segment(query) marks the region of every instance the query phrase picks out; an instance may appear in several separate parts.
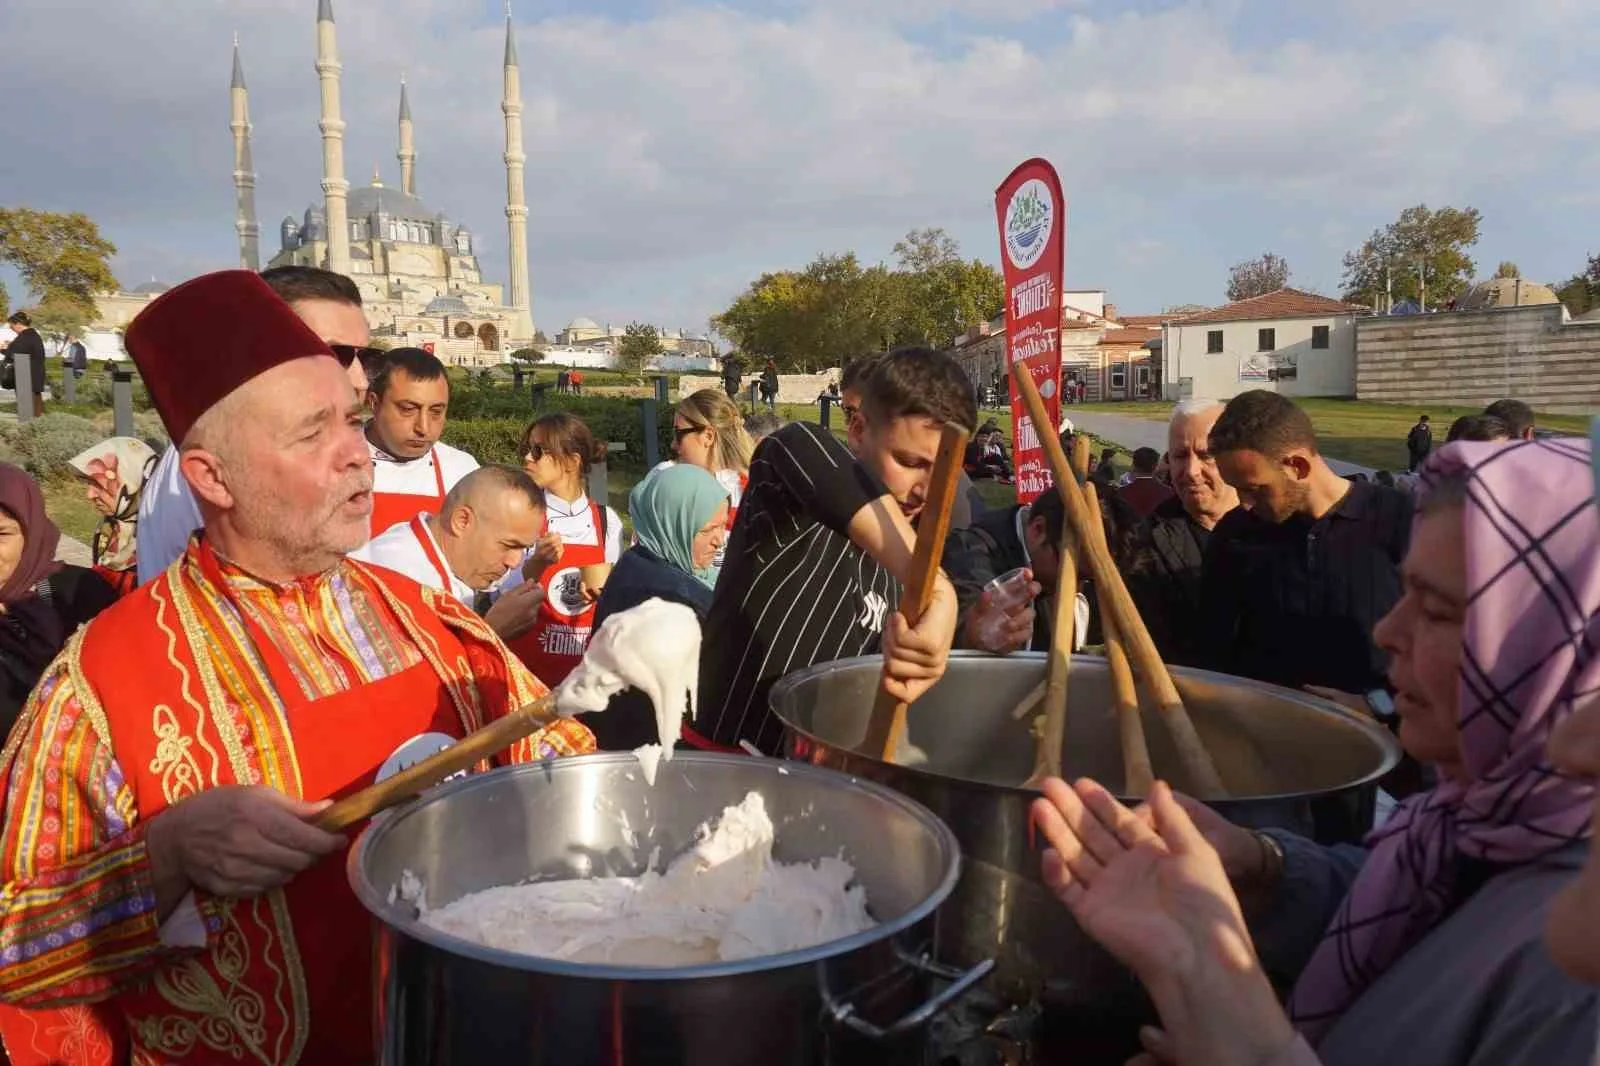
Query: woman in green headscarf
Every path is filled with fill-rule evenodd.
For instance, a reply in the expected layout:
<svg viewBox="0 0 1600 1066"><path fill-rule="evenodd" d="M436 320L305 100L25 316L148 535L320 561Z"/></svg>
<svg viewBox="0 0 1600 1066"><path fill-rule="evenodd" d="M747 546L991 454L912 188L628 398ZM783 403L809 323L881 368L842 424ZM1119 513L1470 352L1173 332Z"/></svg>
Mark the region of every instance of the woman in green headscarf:
<svg viewBox="0 0 1600 1066"><path fill-rule="evenodd" d="M637 544L621 557L607 581L597 606L594 624L597 629L609 615L635 606L653 597L690 606L703 621L711 603L716 574L712 564L726 534L729 492L712 474L697 465L679 464L655 469L630 493L630 508ZM628 750L657 740L654 712L647 697L633 689L614 696L605 712L579 717L594 733L601 749Z"/></svg>

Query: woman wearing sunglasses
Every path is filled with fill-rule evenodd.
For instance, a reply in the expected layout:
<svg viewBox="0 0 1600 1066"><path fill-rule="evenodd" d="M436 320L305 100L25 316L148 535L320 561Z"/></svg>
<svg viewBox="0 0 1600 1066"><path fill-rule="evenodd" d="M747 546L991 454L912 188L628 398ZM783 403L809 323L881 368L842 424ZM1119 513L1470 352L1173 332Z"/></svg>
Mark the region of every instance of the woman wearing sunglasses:
<svg viewBox="0 0 1600 1066"><path fill-rule="evenodd" d="M595 605L609 569L622 555L622 520L611 507L589 499L586 488L590 466L604 458L605 448L583 421L568 413L558 412L541 417L526 429L522 442L523 467L544 492L548 527L519 570L513 570L499 590L503 596L522 583L537 583L543 592L532 629L508 643L521 659L546 684L554 688L582 658L594 625Z"/></svg>
<svg viewBox="0 0 1600 1066"><path fill-rule="evenodd" d="M698 390L680 401L674 416L674 450L678 461L699 467L713 475L729 495L726 530L731 532L743 492L748 483L750 462L754 446L737 405L716 389ZM723 563L723 552L719 545L710 573L713 586ZM657 468L671 467L674 461L666 461Z"/></svg>

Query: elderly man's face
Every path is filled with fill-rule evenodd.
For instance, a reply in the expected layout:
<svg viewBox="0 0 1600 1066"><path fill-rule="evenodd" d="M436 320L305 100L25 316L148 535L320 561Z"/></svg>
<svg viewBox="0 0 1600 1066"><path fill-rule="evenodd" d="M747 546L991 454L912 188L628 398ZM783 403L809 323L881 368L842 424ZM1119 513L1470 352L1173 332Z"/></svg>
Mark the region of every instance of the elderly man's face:
<svg viewBox="0 0 1600 1066"><path fill-rule="evenodd" d="M1224 410L1221 404L1211 409L1173 420L1169 425L1168 450L1171 483L1186 511L1198 520L1205 519L1213 522L1238 505L1238 494L1225 481L1208 446L1209 433Z"/></svg>
<svg viewBox="0 0 1600 1066"><path fill-rule="evenodd" d="M279 365L249 382L231 421L232 442L224 461L225 479L231 498L230 519L240 536L269 544L276 555L299 574L319 573L368 540L372 500L372 463L362 430L362 409L343 370L333 358L318 355Z"/></svg>

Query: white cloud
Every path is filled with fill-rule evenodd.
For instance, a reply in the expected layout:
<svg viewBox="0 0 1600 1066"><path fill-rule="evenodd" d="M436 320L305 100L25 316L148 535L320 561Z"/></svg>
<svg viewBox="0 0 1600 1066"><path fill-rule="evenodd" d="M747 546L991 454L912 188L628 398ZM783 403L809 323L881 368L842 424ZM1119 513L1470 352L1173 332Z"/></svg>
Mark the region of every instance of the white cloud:
<svg viewBox="0 0 1600 1066"><path fill-rule="evenodd" d="M1501 5L1453 4L1385 29L1387 5L1354 0L1313 30L1243 33L1244 20L1277 17L1277 7L1190 2L1139 13L1037 0L1008 5L977 0L823 0L776 16L721 7L670 7L648 18L559 17L521 25L536 316L548 327L577 314L697 326L759 271L848 247L876 259L910 226L945 225L971 253L993 257L992 188L1018 160L1042 153L1062 169L1070 200L1069 271L1074 283L1104 286L1128 310L1217 298L1228 263L1273 247L1308 277L1336 276L1339 253L1410 202L1472 202L1509 227L1531 207L1518 187L1592 185L1600 173L1573 135L1593 131L1595 79L1551 59L1562 2L1527 5L1513 31L1486 17ZM226 102L229 36L241 28L251 89L264 246L276 248L277 221L316 198L319 165L310 4L252 0L219 10L132 0L98 12L92 28L59 0L11 0L0 15L0 38L22 24L29 44L0 75L51 87L19 121L37 169L14 184L24 202L89 209L124 247L127 268L142 273L228 264L233 257ZM431 205L465 219L479 235L490 274L505 276L498 25L460 26L460 3L432 0L377 5L338 3L350 181L365 182L376 160L394 180L394 111L399 71L407 69L417 124L420 192ZM1577 247L1516 251L1524 267L1557 271ZM963 28L930 39L917 28L937 16Z"/></svg>

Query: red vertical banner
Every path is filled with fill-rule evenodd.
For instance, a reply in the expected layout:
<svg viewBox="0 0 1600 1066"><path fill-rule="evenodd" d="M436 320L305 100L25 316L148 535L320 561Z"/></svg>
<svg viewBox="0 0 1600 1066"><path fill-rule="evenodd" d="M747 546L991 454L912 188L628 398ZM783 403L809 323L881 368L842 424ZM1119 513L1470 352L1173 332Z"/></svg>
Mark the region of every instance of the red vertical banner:
<svg viewBox="0 0 1600 1066"><path fill-rule="evenodd" d="M996 191L996 210L1006 291L1006 351L1009 373L1016 489L1019 502L1030 502L1051 487L1052 478L1037 432L1056 433L1060 415L1061 330L1066 204L1058 176L1051 163L1035 157L1018 166ZM1019 372L1031 373L1053 423L1036 430L1019 399L1015 376Z"/></svg>

